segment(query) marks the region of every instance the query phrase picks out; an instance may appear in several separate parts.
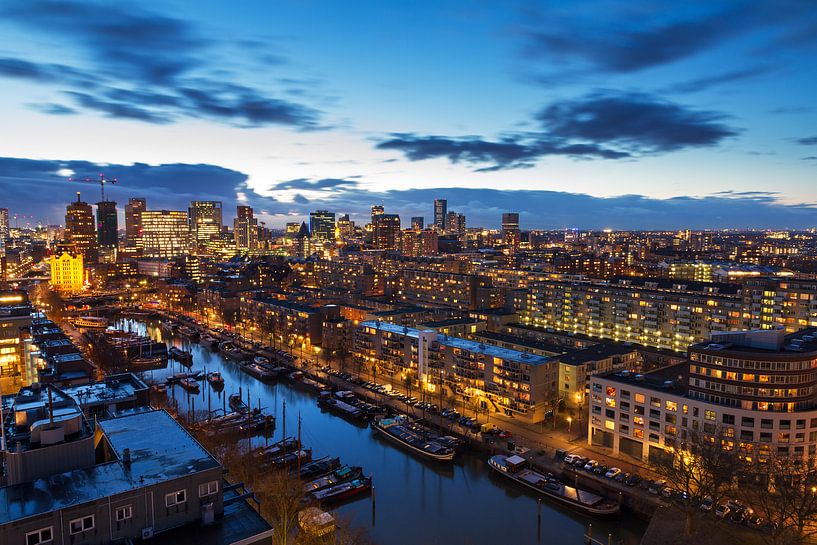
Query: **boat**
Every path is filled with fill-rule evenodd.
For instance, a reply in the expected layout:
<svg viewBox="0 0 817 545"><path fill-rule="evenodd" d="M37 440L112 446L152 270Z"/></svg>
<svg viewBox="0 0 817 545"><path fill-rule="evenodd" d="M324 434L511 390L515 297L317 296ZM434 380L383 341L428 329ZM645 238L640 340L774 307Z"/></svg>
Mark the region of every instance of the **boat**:
<svg viewBox="0 0 817 545"><path fill-rule="evenodd" d="M215 350L218 348L219 340L207 334L200 336L200 344L204 345L207 348L211 350Z"/></svg>
<svg viewBox="0 0 817 545"><path fill-rule="evenodd" d="M161 356L153 356L151 357L136 357L131 359L128 363L130 367L147 367L152 368L159 367L163 367L167 365L167 359Z"/></svg>
<svg viewBox="0 0 817 545"><path fill-rule="evenodd" d="M340 466L340 459L336 457L334 458L325 457L325 458L313 461L300 468L299 477L303 480L313 479L335 470Z"/></svg>
<svg viewBox="0 0 817 545"><path fill-rule="evenodd" d="M260 366L265 366L269 365L270 361L269 359L265 357L260 355L256 355L253 359L253 363Z"/></svg>
<svg viewBox="0 0 817 545"><path fill-rule="evenodd" d="M200 334L197 330L189 326L181 326L177 329L179 334L192 340L198 339Z"/></svg>
<svg viewBox="0 0 817 545"><path fill-rule="evenodd" d="M346 465L326 475L304 484L304 492L309 493L327 488L345 482L359 478L362 474L362 468L358 466L350 466Z"/></svg>
<svg viewBox="0 0 817 545"><path fill-rule="evenodd" d="M307 463L311 461L312 455L311 449L301 449L296 451L278 456L269 460L269 464L275 467L287 467L299 463Z"/></svg>
<svg viewBox="0 0 817 545"><path fill-rule="evenodd" d="M105 329L108 327L109 323L108 319L103 317L87 316L79 316L70 320L75 327L87 329Z"/></svg>
<svg viewBox="0 0 817 545"><path fill-rule="evenodd" d="M234 411L241 414L246 414L250 412L250 408L243 400L239 394L231 394L228 399L229 405Z"/></svg>
<svg viewBox="0 0 817 545"><path fill-rule="evenodd" d="M241 364L240 369L251 376L261 381L274 380L278 375L270 369L266 367L253 362L254 363Z"/></svg>
<svg viewBox="0 0 817 545"><path fill-rule="evenodd" d="M151 390L157 393L165 393L167 389L165 384L163 383L156 383L158 384L154 384L151 386Z"/></svg>
<svg viewBox="0 0 817 545"><path fill-rule="evenodd" d="M360 422L364 422L369 419L369 414L365 411L342 400L341 396L342 392L338 392L334 394L328 391L322 391L318 400L319 406L340 416Z"/></svg>
<svg viewBox="0 0 817 545"><path fill-rule="evenodd" d="M263 447L255 451L257 456L272 459L293 451L298 450L301 446L300 441L294 438L288 437L267 447Z"/></svg>
<svg viewBox="0 0 817 545"><path fill-rule="evenodd" d="M371 483L372 479L369 477L362 477L348 482L342 483L325 489L312 492L311 495L317 501L328 503L341 501L368 491L371 489Z"/></svg>
<svg viewBox="0 0 817 545"><path fill-rule="evenodd" d="M187 365L192 364L192 354L177 347L171 347L168 352L170 358L179 362Z"/></svg>
<svg viewBox="0 0 817 545"><path fill-rule="evenodd" d="M386 438L400 445L421 456L437 461L451 462L454 458L455 450L432 439L425 436L409 427L411 423L405 416L377 418L372 423L373 430L380 433Z"/></svg>
<svg viewBox="0 0 817 545"><path fill-rule="evenodd" d="M236 362L241 362L245 360L247 356L243 351L230 341L222 343L219 346L220 351L229 359Z"/></svg>
<svg viewBox="0 0 817 545"><path fill-rule="evenodd" d="M175 333L177 325L170 321L163 321L160 325L160 329L165 332L171 334Z"/></svg>
<svg viewBox="0 0 817 545"><path fill-rule="evenodd" d="M616 515L619 511L621 505L617 502L591 492L567 485L550 475L544 475L528 468L527 460L517 455L510 456L500 455L494 455L488 461L488 465L498 473L534 491L539 495L546 497L590 515L603 516Z"/></svg>
<svg viewBox="0 0 817 545"><path fill-rule="evenodd" d="M185 378L181 380L180 379L179 383L181 387L190 392L199 392L199 384L195 379L191 378Z"/></svg>
<svg viewBox="0 0 817 545"><path fill-rule="evenodd" d="M214 427L211 420L211 426L207 433L208 436L222 435L234 435L249 436L265 430L268 431L274 430L275 426L275 421L273 415L265 415L258 412L253 414L243 414L217 423Z"/></svg>
<svg viewBox="0 0 817 545"><path fill-rule="evenodd" d="M302 371L296 371L289 374L288 377L293 385L302 387L313 392L318 393L325 389L326 385L307 376Z"/></svg>
<svg viewBox="0 0 817 545"><path fill-rule="evenodd" d="M214 389L222 389L224 386L224 380L220 372L214 371L215 372L210 372L206 374L206 379Z"/></svg>

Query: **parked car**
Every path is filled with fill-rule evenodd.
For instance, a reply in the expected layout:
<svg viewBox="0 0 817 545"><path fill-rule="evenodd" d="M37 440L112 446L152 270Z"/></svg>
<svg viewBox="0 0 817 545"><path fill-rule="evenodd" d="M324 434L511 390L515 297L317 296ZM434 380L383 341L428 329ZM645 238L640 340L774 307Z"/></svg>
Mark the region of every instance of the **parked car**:
<svg viewBox="0 0 817 545"><path fill-rule="evenodd" d="M707 511L707 512L712 510L714 503L713 497L707 496L705 497L704 497L700 506L701 511Z"/></svg>
<svg viewBox="0 0 817 545"><path fill-rule="evenodd" d="M622 472L620 468L612 467L605 473L605 477L609 479L614 479L619 476Z"/></svg>
<svg viewBox="0 0 817 545"><path fill-rule="evenodd" d="M624 483L631 475L630 473L621 472L615 477L614 478L615 481L620 483Z"/></svg>
<svg viewBox="0 0 817 545"><path fill-rule="evenodd" d="M573 465L578 468L583 468L589 460L585 457L580 457Z"/></svg>
<svg viewBox="0 0 817 545"><path fill-rule="evenodd" d="M648 488L648 493L655 495L659 495L664 487L666 486L666 481L662 480L655 480Z"/></svg>
<svg viewBox="0 0 817 545"><path fill-rule="evenodd" d="M715 516L719 518L725 518L729 515L731 510L730 509L726 504L721 504L716 507L715 512Z"/></svg>
<svg viewBox="0 0 817 545"><path fill-rule="evenodd" d="M737 524L742 524L746 517L746 511L742 509L738 509L733 511L732 512L730 518L730 522Z"/></svg>
<svg viewBox="0 0 817 545"><path fill-rule="evenodd" d="M497 436L501 439L508 439L512 438L512 436L511 432L504 430L499 430L497 434Z"/></svg>
<svg viewBox="0 0 817 545"><path fill-rule="evenodd" d="M599 463L595 460L588 460L584 466L585 471L593 471L598 464Z"/></svg>
<svg viewBox="0 0 817 545"><path fill-rule="evenodd" d="M607 471L609 468L603 464L599 464L593 469L593 473L596 475L604 475Z"/></svg>
<svg viewBox="0 0 817 545"><path fill-rule="evenodd" d="M637 485L641 482L642 482L642 478L635 474L631 474L633 475L629 475L624 481L624 484L630 487L633 487Z"/></svg>
<svg viewBox="0 0 817 545"><path fill-rule="evenodd" d="M563 462L571 465L575 462L582 458L581 457L581 456L577 454L568 454L568 455L564 457Z"/></svg>

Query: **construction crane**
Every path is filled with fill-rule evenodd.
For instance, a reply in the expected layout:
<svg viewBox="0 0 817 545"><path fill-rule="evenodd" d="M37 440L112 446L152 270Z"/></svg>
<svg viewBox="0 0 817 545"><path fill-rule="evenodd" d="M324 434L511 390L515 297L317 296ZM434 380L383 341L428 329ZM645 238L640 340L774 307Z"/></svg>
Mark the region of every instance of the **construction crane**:
<svg viewBox="0 0 817 545"><path fill-rule="evenodd" d="M105 202L105 197L104 188L105 184L116 184L118 179L112 178L106 178L104 173L100 173L98 179L88 177L80 179L78 178L68 178L68 181L77 182L84 182L99 183L101 190L101 202Z"/></svg>

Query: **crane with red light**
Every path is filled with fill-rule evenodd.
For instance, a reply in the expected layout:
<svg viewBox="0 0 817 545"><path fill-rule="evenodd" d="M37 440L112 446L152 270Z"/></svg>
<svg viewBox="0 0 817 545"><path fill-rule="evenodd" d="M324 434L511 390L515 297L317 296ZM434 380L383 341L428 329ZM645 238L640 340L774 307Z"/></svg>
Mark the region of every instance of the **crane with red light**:
<svg viewBox="0 0 817 545"><path fill-rule="evenodd" d="M105 195L104 190L105 184L117 184L117 178L109 178L105 177L104 173L100 173L98 179L88 177L80 179L81 178L68 178L68 181L75 182L82 182L99 183L101 190L101 202L105 202Z"/></svg>

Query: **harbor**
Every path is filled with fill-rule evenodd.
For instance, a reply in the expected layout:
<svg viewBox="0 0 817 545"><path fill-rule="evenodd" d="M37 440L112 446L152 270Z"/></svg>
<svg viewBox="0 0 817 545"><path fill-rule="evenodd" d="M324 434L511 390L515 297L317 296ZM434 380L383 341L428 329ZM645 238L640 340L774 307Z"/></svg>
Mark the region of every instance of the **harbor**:
<svg viewBox="0 0 817 545"><path fill-rule="evenodd" d="M191 354L193 359L189 366L171 360L166 368L144 372L145 381L166 384L164 393L154 390L154 396L176 410L182 419L199 422L235 411L229 399L234 395L250 410L257 408L275 419L273 432L236 436L236 441L249 441L254 448L266 448L286 438L294 439L300 417L301 425L299 450L311 449L310 457L320 462L339 458L342 466L363 467L360 483L334 491L339 495L355 492L367 486L366 479L371 478L372 493L355 495L332 509L342 518L350 518L354 526L366 526L376 542L400 545L413 545L418 542L433 544L558 543L582 543L590 522L597 537L612 534L613 543L637 545L646 525L633 517L593 517L548 500L537 502L538 495L492 470L488 465L487 453L465 449L458 451L452 462L441 462L429 459L361 424L352 409L339 409L336 403L318 403L319 395L315 387L282 374L274 379L263 381L244 371L238 362L254 360L233 350L232 358L213 350L207 334L202 334L200 343L177 332L160 329L157 321L146 322L129 319L116 322L114 327L146 335ZM198 374L198 391L186 389L172 377L180 372ZM222 385L218 389L205 377L220 376ZM336 399L349 407L354 407L340 395ZM308 460L302 460L302 469L310 467Z"/></svg>

